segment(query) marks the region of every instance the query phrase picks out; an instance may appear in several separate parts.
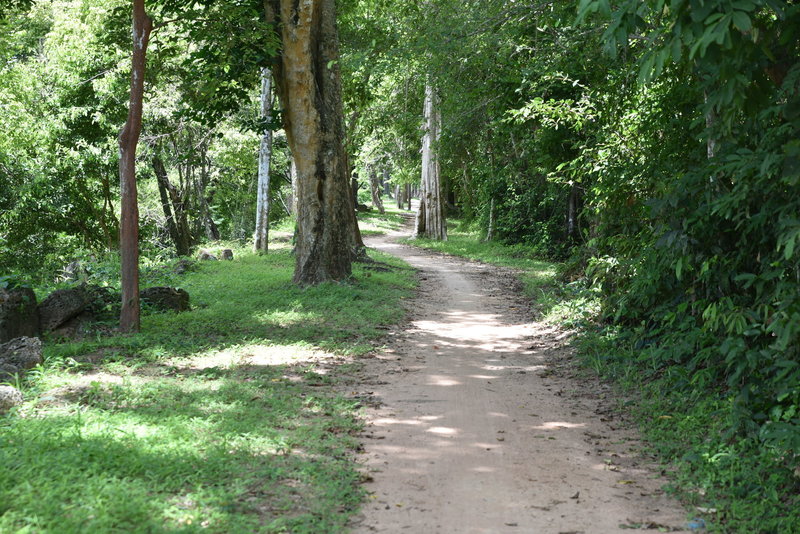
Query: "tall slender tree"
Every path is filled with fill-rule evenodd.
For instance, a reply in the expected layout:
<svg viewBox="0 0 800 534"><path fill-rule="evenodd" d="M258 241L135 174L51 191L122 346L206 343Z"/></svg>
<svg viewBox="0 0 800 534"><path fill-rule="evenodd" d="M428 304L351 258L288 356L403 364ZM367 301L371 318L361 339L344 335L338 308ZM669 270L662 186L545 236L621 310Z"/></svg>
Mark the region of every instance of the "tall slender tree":
<svg viewBox="0 0 800 534"><path fill-rule="evenodd" d="M119 136L119 146L120 154L119 169L121 188L121 210L120 233L122 303L120 319L120 330L124 332L138 332L140 328L138 226L139 222L135 158L142 125L142 117L146 52L152 25L152 21L145 11L144 0L133 0L133 42L131 84L128 118Z"/></svg>
<svg viewBox="0 0 800 534"><path fill-rule="evenodd" d="M272 132L268 125L272 100L272 74L268 68L262 68L261 109L261 117L263 130L259 152L257 200L256 225L254 239L254 250L259 253L266 253L268 249L269 215L270 209L269 193L270 181L270 165L272 146Z"/></svg>

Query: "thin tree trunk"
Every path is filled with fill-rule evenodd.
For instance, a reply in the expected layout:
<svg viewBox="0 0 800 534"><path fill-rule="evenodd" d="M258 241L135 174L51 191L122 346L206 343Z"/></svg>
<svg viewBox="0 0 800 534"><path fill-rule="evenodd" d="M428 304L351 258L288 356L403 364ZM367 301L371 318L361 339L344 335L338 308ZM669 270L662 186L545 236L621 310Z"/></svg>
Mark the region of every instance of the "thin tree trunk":
<svg viewBox="0 0 800 534"><path fill-rule="evenodd" d="M412 188L411 184L406 183L404 187L405 188L404 197L407 203L407 210L411 211L412 209Z"/></svg>
<svg viewBox="0 0 800 534"><path fill-rule="evenodd" d="M390 179L391 181L389 166L383 168L381 181L383 187L384 193L387 197L391 199L392 195Z"/></svg>
<svg viewBox="0 0 800 534"><path fill-rule="evenodd" d="M707 142L707 158L712 159L716 156L717 139L711 136L712 130L717 122L717 115L712 106L705 115L706 130L708 135ZM708 94L704 94L704 97L707 103L708 98Z"/></svg>
<svg viewBox="0 0 800 534"><path fill-rule="evenodd" d="M568 239L573 241L577 239L577 217L579 196L580 192L577 184L573 183L570 190L568 201L567 224L567 235Z"/></svg>
<svg viewBox="0 0 800 534"><path fill-rule="evenodd" d="M282 46L280 59L273 69L277 91L284 109L283 118L288 141L297 169L297 195L298 207L294 282L303 285L316 284L332 280L343 280L351 276L351 262L356 250L355 212L351 203L347 159L343 144L344 136L335 0L265 0L267 20L278 24Z"/></svg>
<svg viewBox="0 0 800 534"><path fill-rule="evenodd" d="M173 220L175 225L176 233L175 247L177 255L182 256L188 256L192 243L192 236L190 227L188 223L188 217L185 199L185 194L179 193L175 186L171 183L162 160L156 155L153 160L153 165L156 176L159 183L159 189L165 189L172 206Z"/></svg>
<svg viewBox="0 0 800 534"><path fill-rule="evenodd" d="M440 178L438 154L438 145L441 128L441 119L438 107L438 99L431 84L426 84L424 108L425 128L422 143L422 188L420 210L425 209L424 226L424 235L429 238L437 240L447 240L445 220L442 205L441 183Z"/></svg>
<svg viewBox="0 0 800 534"><path fill-rule="evenodd" d="M488 227L486 240L491 242L494 238L495 226L495 201L493 197L490 202L489 222Z"/></svg>
<svg viewBox="0 0 800 534"><path fill-rule="evenodd" d="M152 21L145 11L144 0L133 0L133 27L132 31L133 43L130 98L128 118L119 136L121 197L120 243L122 304L120 319L120 331L125 332L138 332L140 327L138 226L139 222L135 159L138 141L141 133L146 51L152 26Z"/></svg>
<svg viewBox="0 0 800 534"><path fill-rule="evenodd" d="M262 136L259 153L258 182L256 224L254 239L254 251L264 253L268 251L269 215L270 209L269 193L270 179L270 163L272 147L272 129L266 128ZM270 118L272 83L271 73L268 68L262 68L261 118L265 126Z"/></svg>
<svg viewBox="0 0 800 534"><path fill-rule="evenodd" d="M175 218L170 203L168 183L169 182L167 172L162 160L157 155L153 155L152 160L152 165L157 181L162 207L170 237L176 249L177 255L181 256L188 255L188 250L181 251L181 242Z"/></svg>
<svg viewBox="0 0 800 534"><path fill-rule="evenodd" d="M369 175L371 195L373 206L377 208L380 214L384 214L385 210L381 198L380 199L381 191L380 184L378 176L374 166L370 166L368 171Z"/></svg>

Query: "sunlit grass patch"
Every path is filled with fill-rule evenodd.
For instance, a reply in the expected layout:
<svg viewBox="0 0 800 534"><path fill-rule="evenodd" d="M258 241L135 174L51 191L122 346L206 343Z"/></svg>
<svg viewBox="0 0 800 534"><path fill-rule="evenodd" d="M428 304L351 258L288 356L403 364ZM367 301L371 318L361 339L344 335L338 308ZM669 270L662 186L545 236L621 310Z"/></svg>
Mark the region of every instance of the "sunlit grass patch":
<svg viewBox="0 0 800 534"><path fill-rule="evenodd" d="M381 331L378 327L399 322L405 314L400 303L416 285L408 269L373 270L355 264L353 281L303 289L290 284L294 259L286 248L261 257L239 248L233 262L203 262L197 271L179 277L161 269L161 280L186 288L192 297L192 312L145 314L142 334L87 339L76 343L46 344L46 363L25 382L27 402L16 415L0 419L0 532L340 532L362 497L353 460L359 428L358 405L330 389L346 376L335 367L347 357L372 351ZM398 260L375 253L377 260L400 266Z"/></svg>
<svg viewBox="0 0 800 534"><path fill-rule="evenodd" d="M401 210L391 203L391 199L385 199L385 213L381 214L375 209L368 212L361 212L358 214L359 228L363 236L384 234L389 231L398 231L402 226L404 221L403 214L413 214L413 212L406 210Z"/></svg>

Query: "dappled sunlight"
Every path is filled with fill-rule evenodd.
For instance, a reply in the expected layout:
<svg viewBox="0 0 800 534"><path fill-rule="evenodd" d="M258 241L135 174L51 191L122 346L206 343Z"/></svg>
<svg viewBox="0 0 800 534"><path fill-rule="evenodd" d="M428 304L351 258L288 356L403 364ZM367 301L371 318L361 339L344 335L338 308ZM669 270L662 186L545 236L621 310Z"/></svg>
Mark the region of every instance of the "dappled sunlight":
<svg viewBox="0 0 800 534"><path fill-rule="evenodd" d="M322 320L323 316L319 313L309 312L303 312L295 310L269 310L271 311L253 314L253 318L262 324L269 325L279 326L283 328L299 325L318 322Z"/></svg>
<svg viewBox="0 0 800 534"><path fill-rule="evenodd" d="M378 426L410 425L415 426L421 425L424 423L420 420L414 419L408 419L402 420L394 418L382 418L374 421L374 424Z"/></svg>
<svg viewBox="0 0 800 534"><path fill-rule="evenodd" d="M243 357L248 364L255 365L279 365L303 363L307 363L327 360L331 360L336 358L333 354L308 347L302 347L294 345L287 346L283 345L272 346L262 345L252 345L244 348L243 353Z"/></svg>
<svg viewBox="0 0 800 534"><path fill-rule="evenodd" d="M538 430L553 430L564 429L585 428L587 424L582 423L556 422L546 422L541 425L532 427L531 428Z"/></svg>
<svg viewBox="0 0 800 534"><path fill-rule="evenodd" d="M452 386L457 386L463 383L459 381L448 377L433 375L429 377L428 382L429 385L443 386L447 387Z"/></svg>
<svg viewBox="0 0 800 534"><path fill-rule="evenodd" d="M478 473L495 473L497 470L494 468L483 466L480 466L472 468L469 470Z"/></svg>
<svg viewBox="0 0 800 534"><path fill-rule="evenodd" d="M458 430L453 428L443 427L434 427L427 429L427 433L428 432L441 435L454 435L458 434Z"/></svg>

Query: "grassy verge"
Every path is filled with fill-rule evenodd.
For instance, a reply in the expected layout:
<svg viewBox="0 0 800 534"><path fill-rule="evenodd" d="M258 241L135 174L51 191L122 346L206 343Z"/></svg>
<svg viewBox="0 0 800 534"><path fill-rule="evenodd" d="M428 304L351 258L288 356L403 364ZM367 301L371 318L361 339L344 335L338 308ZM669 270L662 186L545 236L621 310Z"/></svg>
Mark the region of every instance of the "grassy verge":
<svg viewBox="0 0 800 534"><path fill-rule="evenodd" d="M335 392L358 363L344 358L370 352L380 335L380 327L402 320L400 300L410 295L415 283L407 270L376 271L356 264L354 282L299 289L290 283L294 259L285 247L262 257L237 249L235 261L203 263L198 271L179 276L164 268L148 270L148 283L174 284L190 291L193 311L145 315L142 334L93 338L71 343L46 342L46 363L22 384L28 401L14 414L0 419L0 532L74 533L85 532L282 532L303 533L340 532L363 498L353 459L358 447L359 409L357 402ZM391 257L379 256L379 261L399 265Z"/></svg>
<svg viewBox="0 0 800 534"><path fill-rule="evenodd" d="M411 244L472 259L519 269L531 298L535 300L544 320L576 329L575 343L581 364L616 384L625 399L624 409L635 417L647 442L648 449L675 474L669 489L681 498L694 515L704 520L709 532L800 533L800 472L790 469L794 459L783 457L765 449L757 440L743 438L731 432L729 423L733 402L711 384L704 384L702 370L690 370L679 364L661 369L653 369L645 347L638 346L629 334L600 324L595 320L599 307L599 297L580 282L565 284L556 279L557 266L539 261L525 247L482 242L477 233L451 231L447 242L408 240Z"/></svg>
<svg viewBox="0 0 800 534"><path fill-rule="evenodd" d="M359 212L358 217L360 230L363 236L382 234L391 231L400 229L403 223L403 214L412 214L413 212L397 208L390 199L385 199L385 213L381 214L374 208L368 212Z"/></svg>

